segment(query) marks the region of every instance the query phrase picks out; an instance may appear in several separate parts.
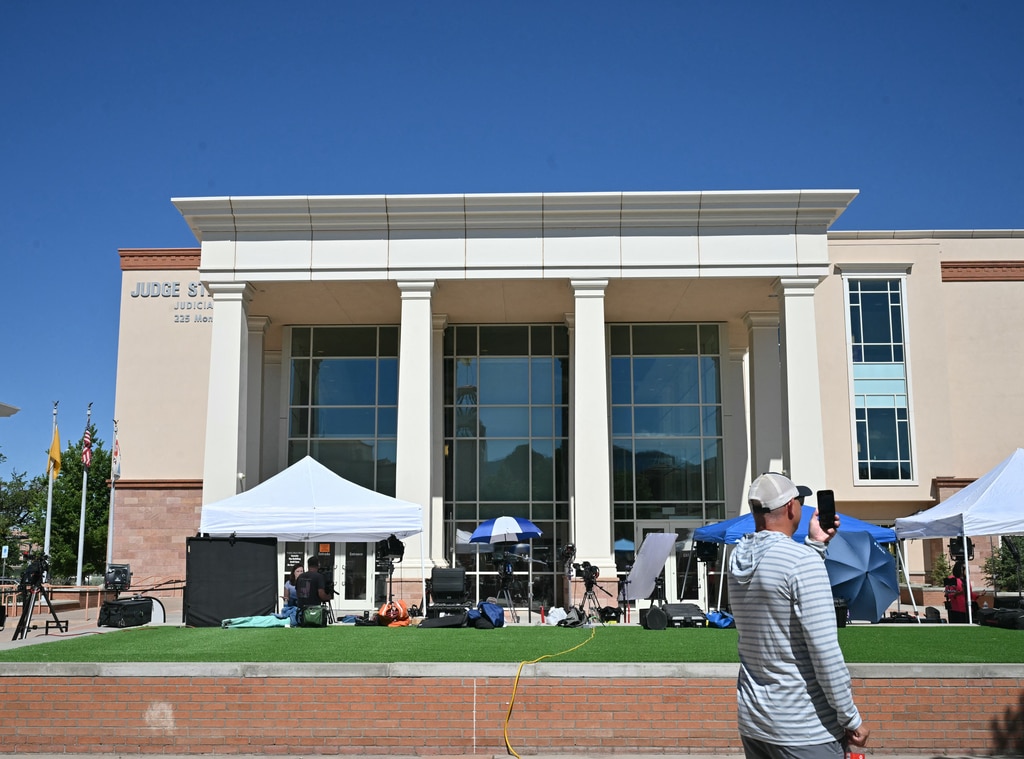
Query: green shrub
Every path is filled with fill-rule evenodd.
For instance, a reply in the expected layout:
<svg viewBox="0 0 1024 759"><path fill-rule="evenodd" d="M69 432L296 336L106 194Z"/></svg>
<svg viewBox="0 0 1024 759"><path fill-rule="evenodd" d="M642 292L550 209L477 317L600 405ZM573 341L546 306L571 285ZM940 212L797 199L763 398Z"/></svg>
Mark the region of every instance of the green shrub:
<svg viewBox="0 0 1024 759"><path fill-rule="evenodd" d="M1019 557L1024 555L1024 537L1002 536L999 548L983 563L983 571L990 585L998 591L1013 592L1024 589L1024 571L1013 552L1014 547Z"/></svg>
<svg viewBox="0 0 1024 759"><path fill-rule="evenodd" d="M936 556L930 575L931 584L937 586L943 586L946 579L952 574L952 569L944 552Z"/></svg>

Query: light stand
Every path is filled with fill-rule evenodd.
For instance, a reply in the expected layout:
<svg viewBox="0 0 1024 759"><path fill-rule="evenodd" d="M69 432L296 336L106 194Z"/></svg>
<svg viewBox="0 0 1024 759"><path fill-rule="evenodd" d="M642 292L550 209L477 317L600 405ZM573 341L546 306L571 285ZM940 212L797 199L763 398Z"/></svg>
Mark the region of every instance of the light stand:
<svg viewBox="0 0 1024 759"><path fill-rule="evenodd" d="M573 607L572 598L572 590L573 562L576 556L576 550L574 544L569 543L563 546L559 554L560 559L564 565L564 573L567 580L567 593L568 595L566 607Z"/></svg>
<svg viewBox="0 0 1024 759"><path fill-rule="evenodd" d="M406 546L392 534L385 540L380 541L377 545L377 552L387 558L387 605L389 609L394 602L394 565L401 562L402 557L406 554Z"/></svg>

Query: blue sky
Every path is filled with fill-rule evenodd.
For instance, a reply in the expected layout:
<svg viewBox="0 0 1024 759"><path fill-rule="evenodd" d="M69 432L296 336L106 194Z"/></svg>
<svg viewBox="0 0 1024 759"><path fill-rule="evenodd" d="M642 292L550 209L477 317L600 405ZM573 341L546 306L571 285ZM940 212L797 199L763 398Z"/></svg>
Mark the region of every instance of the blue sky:
<svg viewBox="0 0 1024 759"><path fill-rule="evenodd" d="M399 2L389 3L224 1L101 2L5 0L0 7L0 320L3 337L0 401L22 409L0 423L1 473L45 471L53 402L58 399L63 443L82 434L87 404L109 449L114 408L120 274L118 248L197 245L170 197L244 195L854 188L862 191L835 229L1024 229L1024 4L1020 0L861 2Z"/></svg>

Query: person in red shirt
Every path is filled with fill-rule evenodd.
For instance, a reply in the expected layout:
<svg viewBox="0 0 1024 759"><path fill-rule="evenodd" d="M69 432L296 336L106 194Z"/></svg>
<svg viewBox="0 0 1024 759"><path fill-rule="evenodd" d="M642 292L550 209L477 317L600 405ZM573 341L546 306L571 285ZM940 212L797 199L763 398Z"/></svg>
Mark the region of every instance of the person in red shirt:
<svg viewBox="0 0 1024 759"><path fill-rule="evenodd" d="M968 623L967 607L968 599L974 600L977 594L972 592L965 578L965 568L963 563L959 561L954 564L951 576L947 578L945 585L946 604L950 623Z"/></svg>

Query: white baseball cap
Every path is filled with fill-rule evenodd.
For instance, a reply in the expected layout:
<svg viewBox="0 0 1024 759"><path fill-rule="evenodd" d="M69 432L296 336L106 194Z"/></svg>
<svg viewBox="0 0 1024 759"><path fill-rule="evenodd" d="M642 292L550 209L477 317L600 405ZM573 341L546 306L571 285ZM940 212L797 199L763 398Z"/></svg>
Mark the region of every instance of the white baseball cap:
<svg viewBox="0 0 1024 759"><path fill-rule="evenodd" d="M789 478L777 473L767 473L759 476L752 482L748 491L748 502L753 510L765 513L772 511L785 505L794 498L809 496L813 491L805 486L797 486Z"/></svg>

